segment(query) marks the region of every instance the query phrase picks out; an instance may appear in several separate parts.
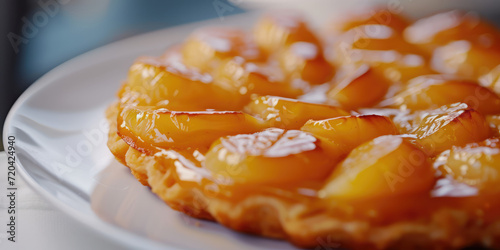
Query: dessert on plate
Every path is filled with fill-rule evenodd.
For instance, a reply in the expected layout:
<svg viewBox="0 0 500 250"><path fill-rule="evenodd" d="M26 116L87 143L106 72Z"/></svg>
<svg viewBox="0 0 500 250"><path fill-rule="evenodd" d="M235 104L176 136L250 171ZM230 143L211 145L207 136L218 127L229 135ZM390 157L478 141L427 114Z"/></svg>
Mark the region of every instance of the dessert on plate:
<svg viewBox="0 0 500 250"><path fill-rule="evenodd" d="M440 13L414 21L386 9L379 8L350 14L335 20L321 31L313 30L299 13L276 12L263 16L251 30L222 27L208 27L195 31L182 43L169 49L159 57L140 57L131 66L125 82L118 92L118 100L106 112L111 125L108 146L117 159L129 168L135 177L174 209L196 218L215 221L236 231L287 240L300 247L313 248L328 242L345 249L457 249L473 246L500 249L500 32L492 25L469 13L454 11Z"/></svg>

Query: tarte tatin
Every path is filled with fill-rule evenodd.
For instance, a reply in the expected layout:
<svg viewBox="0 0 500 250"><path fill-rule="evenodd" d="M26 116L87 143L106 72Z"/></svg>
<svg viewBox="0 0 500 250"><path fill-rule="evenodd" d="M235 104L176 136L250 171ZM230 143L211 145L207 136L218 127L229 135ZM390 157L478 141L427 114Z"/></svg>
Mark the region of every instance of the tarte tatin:
<svg viewBox="0 0 500 250"><path fill-rule="evenodd" d="M333 22L319 34L311 29L300 14L289 12L276 12L263 16L251 31L211 27L194 31L183 43L169 49L160 57L140 57L130 68L127 79L118 93L119 100L108 109L107 116L111 124L108 146L117 159L129 168L134 176L174 209L196 218L215 221L236 231L287 240L300 247L313 248L328 242L345 249L457 249L472 246L500 249L500 32L490 24L469 13L452 11L436 14L413 22L389 10L380 8L348 15Z"/></svg>

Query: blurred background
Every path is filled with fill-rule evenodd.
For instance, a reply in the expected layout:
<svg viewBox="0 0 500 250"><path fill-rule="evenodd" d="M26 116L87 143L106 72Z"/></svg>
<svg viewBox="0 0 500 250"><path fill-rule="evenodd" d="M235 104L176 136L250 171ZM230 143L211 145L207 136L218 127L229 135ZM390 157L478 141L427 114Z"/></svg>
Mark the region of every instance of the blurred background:
<svg viewBox="0 0 500 250"><path fill-rule="evenodd" d="M395 5L409 15L417 17L443 10L456 8L477 11L484 17L495 23L500 23L500 1L492 0L471 1L467 0L425 0L421 1L405 0L355 0L351 1L331 0L301 1L279 0L114 0L0 0L0 126L3 127L4 120L11 106L22 92L41 76L62 63L87 51L114 41L142 33L186 23L240 13L254 9L271 8L297 8L307 13L317 21L323 21L346 9L364 8L370 5Z"/></svg>

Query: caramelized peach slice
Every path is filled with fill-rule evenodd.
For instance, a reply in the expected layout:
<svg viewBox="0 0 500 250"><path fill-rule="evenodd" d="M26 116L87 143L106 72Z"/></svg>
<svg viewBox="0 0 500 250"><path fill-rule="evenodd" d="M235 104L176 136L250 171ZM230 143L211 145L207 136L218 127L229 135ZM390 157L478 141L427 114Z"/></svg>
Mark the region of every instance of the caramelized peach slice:
<svg viewBox="0 0 500 250"><path fill-rule="evenodd" d="M302 94L304 90L300 87L294 86L285 81L283 75L279 73L279 68L273 68L268 65L261 65L250 62L246 62L241 58L236 58L225 61L221 64L214 75L216 85L229 92L240 97L242 106L250 101L251 94L264 95L273 95L294 98Z"/></svg>
<svg viewBox="0 0 500 250"><path fill-rule="evenodd" d="M312 120L308 121L301 129L314 135L317 137L325 138L335 144L340 145L340 147L346 154L356 147L363 143L383 135L394 135L399 134L398 130L392 121L388 117L376 115L357 115L355 116L346 116L323 120L318 121Z"/></svg>
<svg viewBox="0 0 500 250"><path fill-rule="evenodd" d="M328 91L327 96L329 100L332 104L337 104L347 109L354 109L371 106L382 100L392 83L380 73L369 66L364 64L364 65L350 67L345 69L341 74L343 74L334 86Z"/></svg>
<svg viewBox="0 0 500 250"><path fill-rule="evenodd" d="M410 80L405 90L383 103L393 106L399 106L403 105L407 108L413 110L421 110L440 107L440 106L459 102L467 103L472 108L484 114L494 114L500 112L500 97L495 93L489 89L481 86L473 81L463 79L448 75L425 75Z"/></svg>
<svg viewBox="0 0 500 250"><path fill-rule="evenodd" d="M213 109L224 110L241 108L235 105L239 102L238 96L232 95L223 89L213 84L213 80L212 76L194 70L187 67L172 56L173 57L161 58L143 57L131 66L127 81L119 95L122 103L126 104L159 106L168 108L172 110L198 110Z"/></svg>
<svg viewBox="0 0 500 250"><path fill-rule="evenodd" d="M312 84L322 84L332 79L334 71L333 67L325 60L319 47L313 43L301 42L297 42L292 44L282 52L280 53L279 62L286 75L292 80L297 79L301 79Z"/></svg>
<svg viewBox="0 0 500 250"><path fill-rule="evenodd" d="M374 61L376 58L382 61L393 60L393 57L398 53L403 54L422 54L422 51L417 47L404 41L404 39L396 32L387 26L381 25L362 25L364 26L359 26L343 34L334 42L335 53L334 62L341 64Z"/></svg>
<svg viewBox="0 0 500 250"><path fill-rule="evenodd" d="M469 144L462 147L458 147L454 146L449 152L442 153L447 160L442 169L446 173L451 175L457 180L478 188L480 192L500 192L500 138L492 138L481 142Z"/></svg>
<svg viewBox="0 0 500 250"><path fill-rule="evenodd" d="M263 96L257 98L249 103L244 110L249 113L269 122L272 127L291 129L298 129L310 119L324 119L341 116L349 115L349 113L340 108L326 105L302 102L292 99L270 96Z"/></svg>
<svg viewBox="0 0 500 250"><path fill-rule="evenodd" d="M431 68L427 61L423 56L414 54L406 54L392 50L370 50L348 49L344 49L337 53L343 54L335 60L338 63L343 64L347 63L351 64L368 64L374 69L382 73L385 77L393 82L400 82L404 83L410 79L421 75L432 74L436 73ZM335 57L337 56L329 54L330 57ZM347 61L342 61L342 59L347 59Z"/></svg>
<svg viewBox="0 0 500 250"><path fill-rule="evenodd" d="M324 188L320 191L320 195L327 198L358 200L384 198L420 193L429 193L433 188L435 181L435 172L428 158L425 153L407 139L397 136L389 135L376 138L359 146L352 151L343 162L336 167L326 182Z"/></svg>
<svg viewBox="0 0 500 250"><path fill-rule="evenodd" d="M457 103L452 105L444 106L423 115L417 128L412 132L428 154L434 155L450 148L455 145L459 147L468 143L480 141L490 137L492 133L488 123L483 115L462 103Z"/></svg>
<svg viewBox="0 0 500 250"><path fill-rule="evenodd" d="M252 134L242 134L234 136L224 137L213 144L207 154L204 165L221 184L271 184L294 183L302 181L321 180L325 179L331 171L337 159L325 153L320 142L313 135L297 130L286 130L272 128L264 131Z"/></svg>
<svg viewBox="0 0 500 250"><path fill-rule="evenodd" d="M228 28L215 28L205 28L194 32L185 43L182 49L183 58L186 65L200 69L202 71L209 71L217 66L221 60L238 56L242 57L247 60L254 61L263 59L263 55L257 47L256 43L252 41L250 36L240 29Z"/></svg>
<svg viewBox="0 0 500 250"><path fill-rule="evenodd" d="M424 47L428 50L434 49L436 45L444 45L452 41L461 40L467 40L475 44L488 48L498 47L497 45L500 40L500 34L496 28L481 19L476 15L470 12L466 13L458 10L451 11L440 13L418 20L411 25L404 31L404 35L407 41Z"/></svg>
<svg viewBox="0 0 500 250"><path fill-rule="evenodd" d="M348 31L341 36L337 42L342 46L347 46L352 49L367 50L394 50L406 54L406 53L415 54L422 51L417 47L408 43L402 38L400 34L394 31L391 27L377 24L373 24L371 25L362 25Z"/></svg>
<svg viewBox="0 0 500 250"><path fill-rule="evenodd" d="M328 30L334 33L341 33L352 29L359 26L366 25L384 25L390 27L399 33L402 33L407 26L409 25L409 21L405 18L399 15L394 13L388 9L379 8L375 9L367 9L355 12L356 13L349 13L335 20L329 25Z"/></svg>
<svg viewBox="0 0 500 250"><path fill-rule="evenodd" d="M167 149L172 148L195 148L206 149L216 140L220 137L230 135L255 132L264 129L263 123L257 119L241 112L231 111L214 111L184 112L170 111L163 109L154 109L143 107L128 106L124 108L118 117L118 133L129 145L138 150L145 153L154 153L159 148Z"/></svg>
<svg viewBox="0 0 500 250"><path fill-rule="evenodd" d="M405 55L400 54L393 57L395 59L386 61L372 62L366 59L365 63L371 64L373 68L383 73L385 77L393 82L398 83L396 82L405 83L411 79L421 75L426 75L436 73L430 67L423 57L418 55L413 54L409 54Z"/></svg>
<svg viewBox="0 0 500 250"><path fill-rule="evenodd" d="M397 128L400 134L407 134L414 129L415 129L416 125L415 126L416 119L414 119L418 116L418 112L412 112L408 109L402 110L403 109L381 108L367 108L365 109L360 109L359 112L366 115L377 115L387 117L392 121Z"/></svg>
<svg viewBox="0 0 500 250"><path fill-rule="evenodd" d="M308 27L304 17L297 13L286 11L264 16L257 24L254 29L254 37L259 47L268 53L272 53L275 52L296 42L305 42L312 43L319 46L320 44L318 39Z"/></svg>
<svg viewBox="0 0 500 250"><path fill-rule="evenodd" d="M486 49L464 40L455 41L434 50L431 62L432 68L441 73L452 74L472 79L476 79L485 74L486 74L498 65L500 65L500 50L496 50Z"/></svg>

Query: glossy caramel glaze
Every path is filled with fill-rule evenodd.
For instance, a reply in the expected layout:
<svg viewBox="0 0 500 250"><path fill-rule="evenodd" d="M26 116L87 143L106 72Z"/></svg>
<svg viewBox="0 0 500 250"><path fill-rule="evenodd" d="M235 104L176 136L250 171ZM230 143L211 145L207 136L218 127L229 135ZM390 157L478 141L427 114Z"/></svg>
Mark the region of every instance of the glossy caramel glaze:
<svg viewBox="0 0 500 250"><path fill-rule="evenodd" d="M340 18L330 25L326 34L319 34L308 25L304 16L290 12L278 12L264 16L251 31L228 28L208 28L197 30L182 43L159 57L141 57L131 66L127 79L118 94L119 100L109 110L107 115L112 125L108 145L116 158L129 167L134 175L173 208L194 217L212 220L239 231L286 239L301 247L318 247L323 236L334 240L344 247L357 249L418 248L454 249L473 245L500 248L500 142L500 96L499 77L500 51L494 43L500 36L494 27L472 15L454 11L442 13L413 22L389 10L373 9Z"/></svg>

